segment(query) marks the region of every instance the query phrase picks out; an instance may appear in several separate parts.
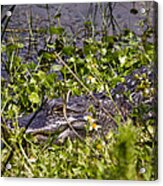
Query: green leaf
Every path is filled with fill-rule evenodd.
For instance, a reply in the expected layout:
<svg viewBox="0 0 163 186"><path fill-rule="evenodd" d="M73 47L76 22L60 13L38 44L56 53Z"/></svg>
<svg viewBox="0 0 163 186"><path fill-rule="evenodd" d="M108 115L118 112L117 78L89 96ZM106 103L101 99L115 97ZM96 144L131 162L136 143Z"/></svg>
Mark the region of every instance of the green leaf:
<svg viewBox="0 0 163 186"><path fill-rule="evenodd" d="M68 56L73 55L75 48L71 46L66 46L63 48L63 52Z"/></svg>
<svg viewBox="0 0 163 186"><path fill-rule="evenodd" d="M64 31L65 30L61 27L52 27L51 25L50 30L50 34L52 34L61 35Z"/></svg>
<svg viewBox="0 0 163 186"><path fill-rule="evenodd" d="M41 71L38 71L36 75L41 79L45 79L46 77L46 73L40 70Z"/></svg>
<svg viewBox="0 0 163 186"><path fill-rule="evenodd" d="M92 22L91 21L88 21L84 22L85 27L86 26L88 26L92 25Z"/></svg>
<svg viewBox="0 0 163 186"><path fill-rule="evenodd" d="M101 54L104 55L106 55L107 51L107 49L106 48L102 48L101 50Z"/></svg>
<svg viewBox="0 0 163 186"><path fill-rule="evenodd" d="M1 49L2 53L6 51L6 46L2 44L1 47Z"/></svg>
<svg viewBox="0 0 163 186"><path fill-rule="evenodd" d="M31 92L33 93L29 95L29 100L33 103L39 103L40 99L39 101L39 95L35 92Z"/></svg>
<svg viewBox="0 0 163 186"><path fill-rule="evenodd" d="M20 49L24 48L24 44L22 43L17 43L18 48L22 48Z"/></svg>
<svg viewBox="0 0 163 186"><path fill-rule="evenodd" d="M56 65L56 64L52 66L52 70L55 71L60 71L62 69L62 65Z"/></svg>
<svg viewBox="0 0 163 186"><path fill-rule="evenodd" d="M28 69L33 70L35 69L37 65L32 61L28 64L27 65Z"/></svg>

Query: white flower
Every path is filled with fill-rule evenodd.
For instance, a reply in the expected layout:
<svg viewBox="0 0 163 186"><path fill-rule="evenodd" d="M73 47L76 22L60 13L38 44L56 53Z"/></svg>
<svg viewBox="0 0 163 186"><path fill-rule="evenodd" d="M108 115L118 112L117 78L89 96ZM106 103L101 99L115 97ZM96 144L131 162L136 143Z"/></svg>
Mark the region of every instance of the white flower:
<svg viewBox="0 0 163 186"><path fill-rule="evenodd" d="M30 163L35 163L36 161L36 157L35 159L32 155L29 160Z"/></svg>
<svg viewBox="0 0 163 186"><path fill-rule="evenodd" d="M89 116L84 116L84 119L90 123L94 123L96 120L90 116L88 115Z"/></svg>
<svg viewBox="0 0 163 186"><path fill-rule="evenodd" d="M96 79L94 77L90 76L88 76L87 81L87 83L95 83L96 81Z"/></svg>
<svg viewBox="0 0 163 186"><path fill-rule="evenodd" d="M90 131L95 130L96 131L101 128L101 126L96 124L97 123L92 123L89 129Z"/></svg>

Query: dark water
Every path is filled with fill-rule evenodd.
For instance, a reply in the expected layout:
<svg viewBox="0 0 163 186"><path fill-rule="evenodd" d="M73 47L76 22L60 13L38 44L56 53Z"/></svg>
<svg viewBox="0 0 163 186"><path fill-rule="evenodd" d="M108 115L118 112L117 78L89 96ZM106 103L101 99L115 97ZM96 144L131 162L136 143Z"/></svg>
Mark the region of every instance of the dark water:
<svg viewBox="0 0 163 186"><path fill-rule="evenodd" d="M48 30L50 26L57 27L63 27L70 40L76 38L76 45L82 45L82 39L86 37L86 33L84 25L86 23L92 22L94 24L91 25L95 31L99 31L99 35L94 36L98 39L103 30L107 30L107 34L115 35L121 32L124 28L128 28L138 34L142 34L144 30L146 30L148 24L154 27L154 2L119 2L113 3L113 2L109 4L107 3L78 3L60 4L56 4L28 5L16 5L15 9L7 26L5 34L2 43L5 44L12 42L13 40L18 41L24 43L24 48L21 52L22 57L27 60L37 60L37 54L40 49L45 49L47 41L49 43L49 37L51 43L55 42L56 35L50 36L49 32L43 33L37 31L41 29ZM2 5L1 17L3 18L12 5ZM147 24L143 24L141 27L139 23L145 19ZM57 15L60 15L60 20L54 17ZM2 31L4 30L5 21L2 25ZM32 30L32 34L28 31L31 29Z"/></svg>
<svg viewBox="0 0 163 186"><path fill-rule="evenodd" d="M93 20L94 24L96 24L100 28L102 24L102 15L106 9L107 12L106 15L109 19L108 3L71 3L67 4L55 4L43 5L17 5L16 7L10 23L8 28L25 29L29 29L28 18L30 16L32 16L33 26L38 25L36 26L45 28L49 26L49 15L51 24L55 25L56 20L54 20L54 16L55 16L57 12L61 14L61 25L69 30L74 33L78 31L82 27L84 22L88 20ZM129 2L117 2L115 3L110 3L112 8L112 13L114 18L121 29L128 28L136 32L140 32L140 27L136 25L141 20L147 18L147 13L149 10L150 20L151 24L152 22L153 6L153 2L135 2L137 3ZM4 5L2 11L2 18L10 6ZM137 11L132 11L133 8ZM111 28L109 32L112 32Z"/></svg>

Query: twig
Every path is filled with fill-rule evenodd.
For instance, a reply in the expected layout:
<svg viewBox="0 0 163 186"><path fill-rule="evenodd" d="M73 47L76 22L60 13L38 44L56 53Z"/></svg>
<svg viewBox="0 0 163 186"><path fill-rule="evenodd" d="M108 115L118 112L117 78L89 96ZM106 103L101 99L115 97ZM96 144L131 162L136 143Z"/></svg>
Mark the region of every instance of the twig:
<svg viewBox="0 0 163 186"><path fill-rule="evenodd" d="M66 121L68 125L75 135L83 142L84 142L84 140L76 131L69 121L68 121L66 107L67 103L64 103L63 106L63 114ZM67 94L66 100L68 100L68 98L69 94Z"/></svg>
<svg viewBox="0 0 163 186"><path fill-rule="evenodd" d="M30 170L27 165L26 169L27 167L27 169L30 173L31 174L33 175L32 171L31 173L31 168L33 172L33 167L28 158L21 144L19 142L19 146L20 150L26 161L30 167Z"/></svg>
<svg viewBox="0 0 163 186"><path fill-rule="evenodd" d="M108 3L110 14L110 22L112 26L113 31L113 35L114 35L116 30L115 27L113 19L113 13L112 4L110 3Z"/></svg>
<svg viewBox="0 0 163 186"><path fill-rule="evenodd" d="M114 100L110 92L110 90L106 90L109 97L117 110L117 111L122 117L123 122L125 122L125 120L121 111ZM93 73L91 72L91 74L98 82L98 83L102 84L100 83L107 83L105 82L100 78L98 77Z"/></svg>

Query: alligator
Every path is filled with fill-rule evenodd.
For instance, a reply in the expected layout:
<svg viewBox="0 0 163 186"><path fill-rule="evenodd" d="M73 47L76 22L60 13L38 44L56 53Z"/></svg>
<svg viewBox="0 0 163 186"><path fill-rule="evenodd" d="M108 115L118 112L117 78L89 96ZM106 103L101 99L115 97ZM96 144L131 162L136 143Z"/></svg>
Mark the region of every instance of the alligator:
<svg viewBox="0 0 163 186"><path fill-rule="evenodd" d="M58 134L57 140L63 139L61 140L63 141L68 137L72 138L77 137L81 137L85 136L86 132L86 126L90 125L99 126L99 130L105 135L109 130L117 128L116 118L119 117L122 123L126 121L128 117L132 117L131 114L134 108L138 108L140 104L144 104L148 105L152 109L147 113L141 113L145 120L149 117L153 117L157 114L153 110L152 106L156 105L156 91L154 94L155 84L155 75L154 70L155 69L143 66L135 70L129 75L125 76L125 81L122 83L118 83L114 88L110 90L110 94L106 93L97 93L88 95L74 96L70 96L66 103L60 98L49 100L37 111L26 116L19 118L18 121L20 127L26 127L26 134L30 133L39 136L38 138L43 139L50 134ZM147 88L141 88L142 83L148 84ZM125 93L129 92L129 94Z"/></svg>

